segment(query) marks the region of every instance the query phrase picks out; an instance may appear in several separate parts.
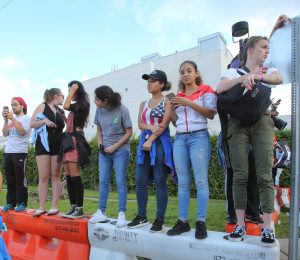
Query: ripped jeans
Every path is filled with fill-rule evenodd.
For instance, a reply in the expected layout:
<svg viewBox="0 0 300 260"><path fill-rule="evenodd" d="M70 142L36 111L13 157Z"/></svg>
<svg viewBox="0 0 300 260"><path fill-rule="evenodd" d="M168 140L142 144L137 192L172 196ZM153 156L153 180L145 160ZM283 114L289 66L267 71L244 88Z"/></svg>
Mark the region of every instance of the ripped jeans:
<svg viewBox="0 0 300 260"><path fill-rule="evenodd" d="M206 217L209 197L208 174L208 171L211 154L211 146L209 133L205 131L188 134L177 134L174 142L173 153L175 166L178 178L178 218L181 220L188 220L188 211L190 195L190 190L191 176L193 173L197 192L197 221L205 221Z"/></svg>

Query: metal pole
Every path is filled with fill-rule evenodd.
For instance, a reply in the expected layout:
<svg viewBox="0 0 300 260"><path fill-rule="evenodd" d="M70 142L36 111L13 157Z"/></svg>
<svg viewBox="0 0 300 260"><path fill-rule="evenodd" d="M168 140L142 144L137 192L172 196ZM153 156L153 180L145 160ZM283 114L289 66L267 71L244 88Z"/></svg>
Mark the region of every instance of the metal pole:
<svg viewBox="0 0 300 260"><path fill-rule="evenodd" d="M292 72L291 78L292 88L292 119L291 117L292 127L291 131L292 135L292 172L290 181L291 195L290 211L289 224L289 251L288 260L298 260L298 251L299 219L299 191L300 183L299 185L300 159L300 152L299 148L300 144L300 92L299 88L300 78L300 16L296 16L293 20L291 40L292 40L292 58L291 62Z"/></svg>

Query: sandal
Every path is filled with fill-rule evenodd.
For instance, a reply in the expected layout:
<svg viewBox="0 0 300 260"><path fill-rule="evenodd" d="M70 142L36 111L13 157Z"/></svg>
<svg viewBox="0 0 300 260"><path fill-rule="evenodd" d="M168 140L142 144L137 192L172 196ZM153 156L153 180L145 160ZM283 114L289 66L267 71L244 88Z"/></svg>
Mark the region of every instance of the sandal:
<svg viewBox="0 0 300 260"><path fill-rule="evenodd" d="M33 215L33 217L39 217L44 214L47 213L45 210L38 209L38 211L37 209Z"/></svg>
<svg viewBox="0 0 300 260"><path fill-rule="evenodd" d="M46 215L49 216L55 215L59 213L59 210L57 209L50 209Z"/></svg>

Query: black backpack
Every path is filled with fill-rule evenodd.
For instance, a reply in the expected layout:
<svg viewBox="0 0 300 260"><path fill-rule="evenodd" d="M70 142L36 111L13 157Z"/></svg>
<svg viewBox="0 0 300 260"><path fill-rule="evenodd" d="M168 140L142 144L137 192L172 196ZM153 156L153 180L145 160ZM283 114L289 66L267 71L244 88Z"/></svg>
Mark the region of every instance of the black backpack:
<svg viewBox="0 0 300 260"><path fill-rule="evenodd" d="M270 100L271 93L271 89L259 81L254 81L256 83L251 91L246 91L246 87L241 87L241 84L237 84L228 90L218 95L218 103L221 109L227 114L241 121L242 125L246 126L250 126L258 122L262 117L267 110L271 103L271 98ZM246 74L238 69L236 70L241 76ZM248 73L250 72L248 68L244 67L243 69Z"/></svg>

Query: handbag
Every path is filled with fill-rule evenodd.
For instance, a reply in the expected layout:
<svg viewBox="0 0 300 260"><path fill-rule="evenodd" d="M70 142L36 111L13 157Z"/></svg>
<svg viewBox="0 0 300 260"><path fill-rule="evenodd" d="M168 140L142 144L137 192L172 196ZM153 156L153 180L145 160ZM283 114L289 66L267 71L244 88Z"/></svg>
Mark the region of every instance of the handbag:
<svg viewBox="0 0 300 260"><path fill-rule="evenodd" d="M242 84L238 84L234 86L228 90L218 95L218 102L221 109L227 114L240 121L242 125L247 126L253 125L259 121L267 110L271 103L271 98L270 100L271 93L271 89L260 81L255 81L255 84L252 90L247 90ZM237 69L237 71L241 76L247 74ZM250 72L248 68L244 67L244 71L248 73Z"/></svg>

